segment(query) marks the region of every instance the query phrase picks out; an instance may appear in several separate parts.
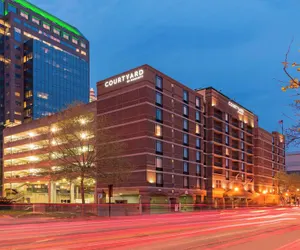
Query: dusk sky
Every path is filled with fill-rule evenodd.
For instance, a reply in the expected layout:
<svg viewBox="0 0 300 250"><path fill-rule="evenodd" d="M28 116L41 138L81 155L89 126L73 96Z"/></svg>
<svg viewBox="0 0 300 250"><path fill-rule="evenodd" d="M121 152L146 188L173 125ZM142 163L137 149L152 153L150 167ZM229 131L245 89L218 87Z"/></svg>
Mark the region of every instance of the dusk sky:
<svg viewBox="0 0 300 250"><path fill-rule="evenodd" d="M283 93L280 89L281 85L274 79L287 80L283 72L281 63L284 59L290 41L294 36L294 42L291 53L291 59L297 60L300 41L300 37L297 19L300 7L300 0L253 0L249 1L233 0L88 0L29 0L33 3L76 27L89 39L91 48L91 85L95 88L96 82L140 65L146 63L168 75L193 89L212 86L252 111L259 116L259 125L268 130L280 130L279 120L283 119L286 127L293 123L293 112L289 105L292 101L292 92Z"/></svg>

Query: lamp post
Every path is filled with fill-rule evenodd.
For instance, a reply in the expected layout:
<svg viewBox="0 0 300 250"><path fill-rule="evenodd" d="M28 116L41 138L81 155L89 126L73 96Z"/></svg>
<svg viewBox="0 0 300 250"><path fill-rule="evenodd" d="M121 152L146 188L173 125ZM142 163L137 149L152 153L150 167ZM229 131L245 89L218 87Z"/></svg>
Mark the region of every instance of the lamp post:
<svg viewBox="0 0 300 250"><path fill-rule="evenodd" d="M264 199L264 207L266 204L266 198L265 200L267 191L265 189L263 192L264 197L263 195Z"/></svg>

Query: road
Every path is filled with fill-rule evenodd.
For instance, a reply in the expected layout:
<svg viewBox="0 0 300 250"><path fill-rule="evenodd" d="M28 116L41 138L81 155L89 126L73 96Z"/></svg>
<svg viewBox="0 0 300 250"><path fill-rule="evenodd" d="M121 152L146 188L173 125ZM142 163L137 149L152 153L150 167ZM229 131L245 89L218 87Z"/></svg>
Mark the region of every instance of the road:
<svg viewBox="0 0 300 250"><path fill-rule="evenodd" d="M121 218L67 221L48 221L43 223L34 219L16 219L0 218L0 249L12 249L16 250L23 249L53 249L57 250L62 249L124 249L137 250L146 249L157 250L165 249L169 250L182 249L215 249L244 250L250 249L265 250L274 249L281 250L300 249L300 208L269 208L222 211L214 211L161 215L152 215Z"/></svg>

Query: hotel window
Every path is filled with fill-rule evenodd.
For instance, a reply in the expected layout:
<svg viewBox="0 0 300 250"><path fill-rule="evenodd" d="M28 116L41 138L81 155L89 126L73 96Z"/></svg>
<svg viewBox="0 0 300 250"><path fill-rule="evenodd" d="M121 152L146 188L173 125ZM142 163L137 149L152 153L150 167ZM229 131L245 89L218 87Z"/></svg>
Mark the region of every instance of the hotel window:
<svg viewBox="0 0 300 250"><path fill-rule="evenodd" d="M158 124L156 124L155 127L155 135L158 137L162 137L162 126Z"/></svg>
<svg viewBox="0 0 300 250"><path fill-rule="evenodd" d="M222 186L221 180L216 180L216 188L221 188Z"/></svg>
<svg viewBox="0 0 300 250"><path fill-rule="evenodd" d="M272 137L272 144L274 144L274 137Z"/></svg>
<svg viewBox="0 0 300 250"><path fill-rule="evenodd" d="M69 39L69 35L67 33L63 33L63 38L67 39L68 41Z"/></svg>
<svg viewBox="0 0 300 250"><path fill-rule="evenodd" d="M163 185L163 174L161 173L156 173L156 184L160 186Z"/></svg>
<svg viewBox="0 0 300 250"><path fill-rule="evenodd" d="M156 88L160 89L161 91L162 87L162 78L158 76L156 76L156 82L155 80L156 84Z"/></svg>
<svg viewBox="0 0 300 250"><path fill-rule="evenodd" d="M188 152L188 148L183 148L183 157L184 159L188 159L189 156Z"/></svg>
<svg viewBox="0 0 300 250"><path fill-rule="evenodd" d="M245 174L242 174L242 180L244 183L245 179Z"/></svg>
<svg viewBox="0 0 300 250"><path fill-rule="evenodd" d="M229 131L229 125L227 124L225 124L225 131L228 135Z"/></svg>
<svg viewBox="0 0 300 250"><path fill-rule="evenodd" d="M241 171L245 171L245 163L242 162L241 167Z"/></svg>
<svg viewBox="0 0 300 250"><path fill-rule="evenodd" d="M241 135L241 139L244 139L244 132L242 130L240 134Z"/></svg>
<svg viewBox="0 0 300 250"><path fill-rule="evenodd" d="M196 121L199 122L200 122L200 112L196 110Z"/></svg>
<svg viewBox="0 0 300 250"><path fill-rule="evenodd" d="M227 169L225 172L225 176L226 180L229 180L229 171Z"/></svg>
<svg viewBox="0 0 300 250"><path fill-rule="evenodd" d="M156 92L156 104L161 105L162 105L162 94L158 92Z"/></svg>
<svg viewBox="0 0 300 250"><path fill-rule="evenodd" d="M201 148L201 142L200 138L196 138L196 148L199 149Z"/></svg>
<svg viewBox="0 0 300 250"><path fill-rule="evenodd" d="M225 164L226 168L229 168L229 160L230 159L226 158L225 162L226 166Z"/></svg>
<svg viewBox="0 0 300 250"><path fill-rule="evenodd" d="M189 178L186 176L182 177L184 178L183 182L185 182L183 184L184 188L188 188L189 186Z"/></svg>
<svg viewBox="0 0 300 250"><path fill-rule="evenodd" d="M188 145L189 142L188 138L188 134L183 134L183 143L184 145Z"/></svg>
<svg viewBox="0 0 300 250"><path fill-rule="evenodd" d="M201 155L199 151L197 151L196 154L196 161L199 162L201 161Z"/></svg>
<svg viewBox="0 0 300 250"><path fill-rule="evenodd" d="M198 177L196 180L196 188L200 188L200 179Z"/></svg>
<svg viewBox="0 0 300 250"><path fill-rule="evenodd" d="M200 132L200 125L198 124L196 124L196 132L195 130L196 134L198 134L199 136Z"/></svg>
<svg viewBox="0 0 300 250"><path fill-rule="evenodd" d="M244 150L244 142L241 142L241 149Z"/></svg>
<svg viewBox="0 0 300 250"><path fill-rule="evenodd" d="M197 176L201 176L201 168L199 164L197 164L196 167L196 174Z"/></svg>
<svg viewBox="0 0 300 250"><path fill-rule="evenodd" d="M229 149L227 147L225 151L226 152L226 156L229 156Z"/></svg>
<svg viewBox="0 0 300 250"><path fill-rule="evenodd" d="M274 154L274 145L272 145L272 151Z"/></svg>
<svg viewBox="0 0 300 250"><path fill-rule="evenodd" d="M240 125L243 130L244 128L244 123L245 122L241 121Z"/></svg>
<svg viewBox="0 0 300 250"><path fill-rule="evenodd" d="M53 28L53 32L58 35L60 35L60 30L54 27Z"/></svg>
<svg viewBox="0 0 300 250"><path fill-rule="evenodd" d="M228 113L225 113L225 121L228 122Z"/></svg>
<svg viewBox="0 0 300 250"><path fill-rule="evenodd" d="M242 152L241 154L241 158L244 162L244 152Z"/></svg>
<svg viewBox="0 0 300 250"><path fill-rule="evenodd" d="M229 136L227 136L226 135L225 140L226 145L229 145Z"/></svg>
<svg viewBox="0 0 300 250"><path fill-rule="evenodd" d="M29 17L27 12L25 12L21 10L20 13L21 16L28 20L28 16Z"/></svg>
<svg viewBox="0 0 300 250"><path fill-rule="evenodd" d="M196 97L195 102L195 106L198 108L200 108L200 98L198 97Z"/></svg>
<svg viewBox="0 0 300 250"><path fill-rule="evenodd" d="M188 120L184 119L183 120L183 130L188 131Z"/></svg>
<svg viewBox="0 0 300 250"><path fill-rule="evenodd" d="M187 117L188 115L188 106L184 105L183 106L183 115Z"/></svg>
<svg viewBox="0 0 300 250"><path fill-rule="evenodd" d="M15 92L15 96L18 97L20 97L20 92Z"/></svg>
<svg viewBox="0 0 300 250"><path fill-rule="evenodd" d="M185 90L183 90L183 101L187 103L188 103L188 92Z"/></svg>
<svg viewBox="0 0 300 250"><path fill-rule="evenodd" d="M162 151L162 142L160 141L156 141L156 153L160 153L161 155Z"/></svg>
<svg viewBox="0 0 300 250"><path fill-rule="evenodd" d="M162 122L162 110L158 108L156 108L156 120Z"/></svg>
<svg viewBox="0 0 300 250"><path fill-rule="evenodd" d="M32 17L32 22L37 24L40 25L40 20L37 18L33 16Z"/></svg>
<svg viewBox="0 0 300 250"><path fill-rule="evenodd" d="M272 169L274 169L274 162L272 162Z"/></svg>
<svg viewBox="0 0 300 250"><path fill-rule="evenodd" d="M43 22L43 27L48 30L50 30L50 25L45 22Z"/></svg>
<svg viewBox="0 0 300 250"><path fill-rule="evenodd" d="M86 48L86 44L82 42L81 41L81 46L82 48Z"/></svg>
<svg viewBox="0 0 300 250"><path fill-rule="evenodd" d="M187 162L183 162L183 173L185 174L189 174L189 167Z"/></svg>
<svg viewBox="0 0 300 250"><path fill-rule="evenodd" d="M162 169L163 165L162 167L162 158L160 157L156 157L156 162L155 163L156 169Z"/></svg>

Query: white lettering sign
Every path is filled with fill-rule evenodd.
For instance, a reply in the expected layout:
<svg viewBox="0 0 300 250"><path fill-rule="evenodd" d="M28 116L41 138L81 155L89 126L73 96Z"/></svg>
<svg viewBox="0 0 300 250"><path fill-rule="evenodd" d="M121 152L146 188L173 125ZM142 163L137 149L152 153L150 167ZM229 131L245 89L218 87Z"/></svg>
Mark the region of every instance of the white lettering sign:
<svg viewBox="0 0 300 250"><path fill-rule="evenodd" d="M228 104L230 106L235 109L236 109L239 114L244 115L244 110L243 109L239 107L235 104L229 101Z"/></svg>
<svg viewBox="0 0 300 250"><path fill-rule="evenodd" d="M109 87L117 84L125 82L128 83L135 81L139 79L143 78L144 74L144 70L142 69L140 69L135 71L118 77L114 79L110 80L104 83L105 87Z"/></svg>

